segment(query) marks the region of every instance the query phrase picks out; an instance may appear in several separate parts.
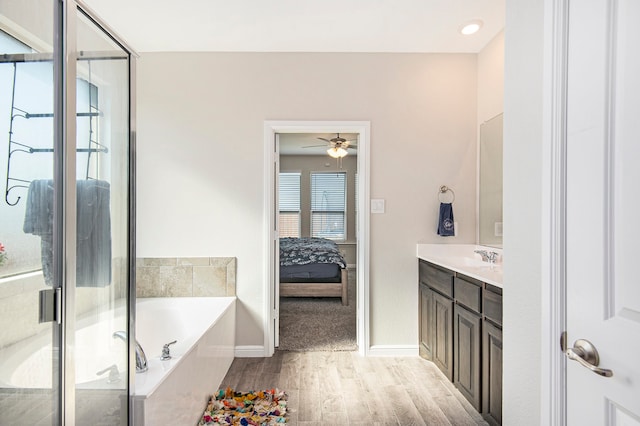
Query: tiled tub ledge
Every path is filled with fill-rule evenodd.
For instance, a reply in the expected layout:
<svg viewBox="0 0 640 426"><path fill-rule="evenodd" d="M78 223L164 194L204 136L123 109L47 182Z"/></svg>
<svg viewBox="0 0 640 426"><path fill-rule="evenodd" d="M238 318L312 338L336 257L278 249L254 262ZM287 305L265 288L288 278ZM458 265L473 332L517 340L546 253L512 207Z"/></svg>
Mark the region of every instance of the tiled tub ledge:
<svg viewBox="0 0 640 426"><path fill-rule="evenodd" d="M136 297L209 297L236 296L236 257L168 257L166 258L136 258Z"/></svg>

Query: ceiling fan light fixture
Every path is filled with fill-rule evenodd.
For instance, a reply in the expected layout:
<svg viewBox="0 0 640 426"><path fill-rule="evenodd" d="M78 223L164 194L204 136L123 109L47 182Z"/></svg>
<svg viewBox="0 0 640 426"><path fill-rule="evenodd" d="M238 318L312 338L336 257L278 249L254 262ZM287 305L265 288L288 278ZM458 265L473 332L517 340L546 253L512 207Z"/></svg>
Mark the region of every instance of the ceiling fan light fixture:
<svg viewBox="0 0 640 426"><path fill-rule="evenodd" d="M332 157L333 158L341 158L345 157L348 153L347 150L341 147L332 147L327 150L328 155Z"/></svg>

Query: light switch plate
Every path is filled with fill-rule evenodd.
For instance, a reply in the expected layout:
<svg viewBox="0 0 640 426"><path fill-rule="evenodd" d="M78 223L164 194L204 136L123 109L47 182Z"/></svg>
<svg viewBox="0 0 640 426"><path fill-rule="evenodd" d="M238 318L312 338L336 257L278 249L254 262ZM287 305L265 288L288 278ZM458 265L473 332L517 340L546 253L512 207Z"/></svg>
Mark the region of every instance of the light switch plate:
<svg viewBox="0 0 640 426"><path fill-rule="evenodd" d="M385 213L385 200L383 199L371 199L371 213L382 214L380 213Z"/></svg>

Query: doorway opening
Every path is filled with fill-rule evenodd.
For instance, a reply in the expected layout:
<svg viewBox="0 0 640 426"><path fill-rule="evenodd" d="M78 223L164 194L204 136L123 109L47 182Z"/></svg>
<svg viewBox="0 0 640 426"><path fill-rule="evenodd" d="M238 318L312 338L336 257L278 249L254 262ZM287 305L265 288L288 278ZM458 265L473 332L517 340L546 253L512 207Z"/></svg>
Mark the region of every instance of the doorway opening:
<svg viewBox="0 0 640 426"><path fill-rule="evenodd" d="M356 285L351 288L352 295L349 302L355 310L356 322L356 345L361 355L366 355L369 344L368 304L369 224L368 212L369 198L369 122L265 122L265 220L268 232L266 240L268 259L266 263L265 304L265 354L270 357L279 345L280 303L279 251L281 235L299 232L299 236L312 236L335 240L347 263L348 270ZM319 181L331 177L331 184L344 179L345 191L353 193L346 196L343 217L345 223L337 225L333 223L331 228L320 227L316 224L327 216L326 212L314 215L313 208L307 208L303 215L302 208L295 206L291 207L292 213L286 213L288 227L281 228L279 194L279 184L281 173L290 173L281 177L296 181L297 175L305 175L304 189L310 188L312 179ZM290 147L292 138L301 141L294 150L285 146L285 153L294 155L296 150L307 158L304 146L323 145L322 141L316 138L338 133L348 135L357 141L357 154L348 160L344 159L337 160L328 156L325 147L316 147L325 150L324 156L308 156L306 165L288 155L281 157L281 142ZM311 201L304 199L305 206L311 206ZM349 218L350 208L356 213ZM347 315L346 308L342 314ZM341 215L330 212L335 216Z"/></svg>

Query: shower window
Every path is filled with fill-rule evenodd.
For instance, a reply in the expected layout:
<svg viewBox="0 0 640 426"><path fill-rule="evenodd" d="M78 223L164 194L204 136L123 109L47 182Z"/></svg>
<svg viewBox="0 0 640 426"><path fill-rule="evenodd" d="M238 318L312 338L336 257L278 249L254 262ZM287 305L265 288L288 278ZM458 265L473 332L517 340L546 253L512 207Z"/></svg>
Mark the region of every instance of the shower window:
<svg viewBox="0 0 640 426"><path fill-rule="evenodd" d="M4 139L0 156L0 178L3 185L3 199L0 205L0 215L4 221L0 242L3 246L6 259L0 266L0 279L36 272L42 269L40 237L24 231L28 187L31 181L42 179L51 179L53 171L52 163L53 153L53 94L50 88L53 77L53 65L51 61L36 62L10 62L0 63L0 92L9 95L0 97L0 137ZM98 87L85 79L78 78L76 88L79 117L76 130L79 148L104 147L99 141L100 115L98 109ZM78 154L77 179L86 179L99 174L98 155L90 151ZM0 52L35 53L33 49L5 32L0 30ZM29 153L29 149L51 150L51 152Z"/></svg>
<svg viewBox="0 0 640 426"><path fill-rule="evenodd" d="M25 118L25 112L53 112L53 94L51 87L53 76L53 67L51 62L34 62L26 63L4 62L0 64L0 102L0 137L2 141L0 153L0 178L4 189L0 207L0 214L3 223L0 242L4 247L6 259L0 267L0 278L5 278L41 269L40 252L40 237L22 232L25 215L26 182L9 179L13 177L29 181L35 173L35 178L51 178L53 171L52 156L45 156L32 159L33 155L22 152L13 152L12 157L12 169L8 170L8 146L10 138L18 143L37 141L51 148L53 143L53 125L51 120L35 122ZM32 53L33 49L5 32L0 30L0 53ZM20 145L15 144L13 149L25 149ZM8 204L17 202L15 206ZM10 170L11 176L7 174Z"/></svg>

